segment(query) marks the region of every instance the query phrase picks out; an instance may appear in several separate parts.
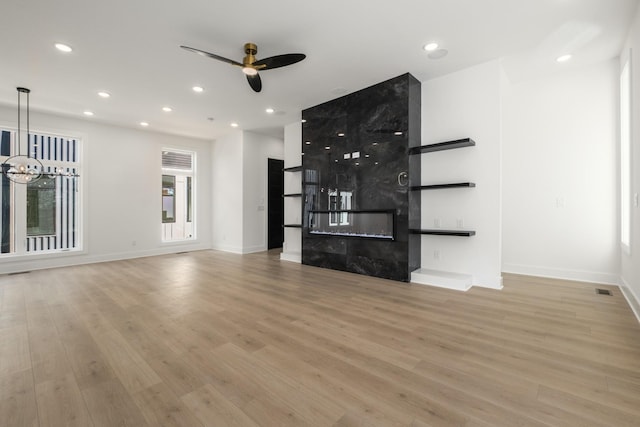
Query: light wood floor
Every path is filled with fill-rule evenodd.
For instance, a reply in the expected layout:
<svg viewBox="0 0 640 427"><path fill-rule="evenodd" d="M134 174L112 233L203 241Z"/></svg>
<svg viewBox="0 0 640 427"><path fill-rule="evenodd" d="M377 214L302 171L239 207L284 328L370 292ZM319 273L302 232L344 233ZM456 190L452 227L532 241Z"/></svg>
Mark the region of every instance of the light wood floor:
<svg viewBox="0 0 640 427"><path fill-rule="evenodd" d="M619 291L612 286L613 296L597 296L594 285L506 275L504 291L474 289L464 293L382 280L279 261L277 252L241 256L209 251L0 276L0 426L30 426L413 426L640 426L640 327Z"/></svg>

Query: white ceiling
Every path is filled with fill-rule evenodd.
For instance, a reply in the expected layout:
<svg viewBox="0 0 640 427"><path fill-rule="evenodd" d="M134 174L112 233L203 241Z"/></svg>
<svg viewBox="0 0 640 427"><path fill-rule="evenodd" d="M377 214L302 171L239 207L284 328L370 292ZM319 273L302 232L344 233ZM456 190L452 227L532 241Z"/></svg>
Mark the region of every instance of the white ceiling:
<svg viewBox="0 0 640 427"><path fill-rule="evenodd" d="M235 120L245 130L282 135L282 125L298 121L301 110L407 72L422 81L500 57L511 81L617 57L639 0L326 0L313 2L302 0L241 1L199 0L3 0L0 9L0 104L16 105L16 85L31 88L31 109L137 128L140 121L150 122L148 130L212 139L231 131L229 124ZM262 72L263 92L254 94L239 68L182 50L179 45L187 45L241 61L245 41L258 44L257 59L285 53L306 53L307 59L291 66ZM435 40L450 53L440 60L429 59L421 46ZM57 41L73 46L73 52L65 55L52 47ZM570 63L558 64L554 59L565 52L574 54ZM102 99L96 95L101 89L110 92L112 98ZM197 95L190 88L197 84L205 88L205 92ZM167 114L160 109L167 104L175 110ZM276 114L265 114L266 107L276 108ZM90 118L83 116L85 109L96 114ZM15 118L0 117L5 122Z"/></svg>

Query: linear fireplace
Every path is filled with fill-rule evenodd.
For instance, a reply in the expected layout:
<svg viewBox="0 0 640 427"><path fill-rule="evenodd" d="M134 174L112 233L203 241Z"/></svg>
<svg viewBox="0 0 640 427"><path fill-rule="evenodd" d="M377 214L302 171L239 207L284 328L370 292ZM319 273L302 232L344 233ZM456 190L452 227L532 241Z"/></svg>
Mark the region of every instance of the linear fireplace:
<svg viewBox="0 0 640 427"><path fill-rule="evenodd" d="M315 235L324 235L363 238L394 240L395 222L395 211L391 210L313 210L309 212L309 224L308 233Z"/></svg>

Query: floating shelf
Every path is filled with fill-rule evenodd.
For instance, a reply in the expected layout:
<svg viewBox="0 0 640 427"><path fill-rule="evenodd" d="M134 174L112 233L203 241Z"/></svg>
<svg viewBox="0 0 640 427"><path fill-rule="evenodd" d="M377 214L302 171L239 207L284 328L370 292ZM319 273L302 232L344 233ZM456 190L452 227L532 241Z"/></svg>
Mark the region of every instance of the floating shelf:
<svg viewBox="0 0 640 427"><path fill-rule="evenodd" d="M409 150L409 154L412 155L431 152L460 148L472 146L475 146L475 141L469 138L449 141L433 144L414 147Z"/></svg>
<svg viewBox="0 0 640 427"><path fill-rule="evenodd" d="M477 233L472 230L457 230L435 229L409 229L409 233L412 234L436 235L451 236L457 236L468 237L473 236Z"/></svg>
<svg viewBox="0 0 640 427"><path fill-rule="evenodd" d="M284 224L283 227L288 228L302 228L302 225L300 224Z"/></svg>
<svg viewBox="0 0 640 427"><path fill-rule="evenodd" d="M283 194L283 197L301 197L302 195L302 193L293 193L289 194Z"/></svg>
<svg viewBox="0 0 640 427"><path fill-rule="evenodd" d="M293 167L284 168L283 170L285 172L297 172L302 171L302 166L295 166Z"/></svg>
<svg viewBox="0 0 640 427"><path fill-rule="evenodd" d="M411 186L409 189L414 191L421 190L432 190L436 189L457 188L467 188L474 187L477 185L472 182L463 182L459 183L437 184L418 186Z"/></svg>

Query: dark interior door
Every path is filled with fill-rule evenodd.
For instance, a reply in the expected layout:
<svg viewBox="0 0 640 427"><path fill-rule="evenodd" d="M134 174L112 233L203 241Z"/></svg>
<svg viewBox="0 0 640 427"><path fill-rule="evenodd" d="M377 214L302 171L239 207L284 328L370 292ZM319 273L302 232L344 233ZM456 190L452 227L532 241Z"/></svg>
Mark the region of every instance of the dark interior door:
<svg viewBox="0 0 640 427"><path fill-rule="evenodd" d="M284 190L284 161L270 158L268 160L268 249L283 247L282 246L284 239L284 231L283 227L284 221L284 200L283 196Z"/></svg>

